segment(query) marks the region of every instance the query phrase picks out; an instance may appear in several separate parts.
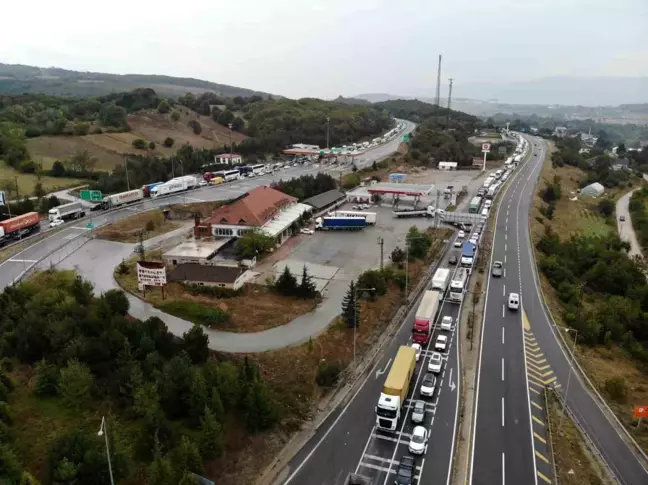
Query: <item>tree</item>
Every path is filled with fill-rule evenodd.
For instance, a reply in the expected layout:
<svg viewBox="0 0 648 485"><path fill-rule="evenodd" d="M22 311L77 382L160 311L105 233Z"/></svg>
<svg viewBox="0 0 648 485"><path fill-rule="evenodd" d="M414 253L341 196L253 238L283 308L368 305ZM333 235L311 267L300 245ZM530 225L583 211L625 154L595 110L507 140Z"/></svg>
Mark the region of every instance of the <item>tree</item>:
<svg viewBox="0 0 648 485"><path fill-rule="evenodd" d="M193 119L188 122L188 125L192 130L195 135L199 135L202 131L202 127L199 121Z"/></svg>
<svg viewBox="0 0 648 485"><path fill-rule="evenodd" d="M173 111L171 114L171 119L175 122L179 121L180 119L180 113L177 111Z"/></svg>
<svg viewBox="0 0 648 485"><path fill-rule="evenodd" d="M64 166L62 162L57 160L53 163L52 168L50 172L50 175L54 177L63 177L67 174L66 173Z"/></svg>
<svg viewBox="0 0 648 485"><path fill-rule="evenodd" d="M373 171L377 171L378 169L376 161L374 160L372 163L372 169Z"/></svg>
<svg viewBox="0 0 648 485"><path fill-rule="evenodd" d="M150 141L148 145L148 147L150 150L154 150L156 146L155 142L151 141Z"/></svg>
<svg viewBox="0 0 648 485"><path fill-rule="evenodd" d="M245 123L243 119L237 116L233 118L231 122L233 131L241 132L244 128L245 127Z"/></svg>
<svg viewBox="0 0 648 485"><path fill-rule="evenodd" d="M298 287L296 277L289 271L287 264L282 274L278 277L274 285L274 289L280 294L286 296L294 296L297 292Z"/></svg>
<svg viewBox="0 0 648 485"><path fill-rule="evenodd" d="M209 338L206 334L202 326L198 325L194 325L191 329L183 334L183 344L184 348L194 364L202 364L206 362L209 357L209 348L208 346Z"/></svg>
<svg viewBox="0 0 648 485"><path fill-rule="evenodd" d="M610 216L614 213L615 209L615 204L612 200L605 198L599 201L598 205L598 209L601 214L606 217Z"/></svg>
<svg viewBox="0 0 648 485"><path fill-rule="evenodd" d="M158 381L158 388L160 393L162 406L167 415L170 419L175 419L179 417L186 416L187 412L185 404L191 391L191 386L193 379L193 370L190 358L184 351L174 357L165 364Z"/></svg>
<svg viewBox="0 0 648 485"><path fill-rule="evenodd" d="M617 147L616 154L621 157L626 155L627 151L626 145L624 143L620 143Z"/></svg>
<svg viewBox="0 0 648 485"><path fill-rule="evenodd" d="M157 111L162 114L165 114L169 112L171 108L169 102L165 99L163 99L159 104L157 108Z"/></svg>
<svg viewBox="0 0 648 485"><path fill-rule="evenodd" d="M168 457L164 456L161 452L159 442L156 441L154 456L153 460L148 468L147 475L147 481L148 485L176 485L177 481L174 473L172 464Z"/></svg>
<svg viewBox="0 0 648 485"><path fill-rule="evenodd" d="M139 149L146 149L148 145L146 141L144 139L138 138L134 140L133 139L132 145L134 148Z"/></svg>
<svg viewBox="0 0 648 485"><path fill-rule="evenodd" d="M204 459L212 459L221 456L223 452L224 446L222 427L209 407L205 407L204 414L201 420L200 433L200 447L202 455Z"/></svg>
<svg viewBox="0 0 648 485"><path fill-rule="evenodd" d="M127 127L127 112L125 108L121 106L118 106L114 103L104 104L99 113L99 120L102 125L107 126L111 126L123 129Z"/></svg>
<svg viewBox="0 0 648 485"><path fill-rule="evenodd" d="M93 156L86 150L78 151L67 161L67 163L70 169L82 173L92 173L98 163L98 158Z"/></svg>
<svg viewBox="0 0 648 485"><path fill-rule="evenodd" d="M76 360L72 360L68 362L67 366L61 369L59 387L61 394L68 406L75 408L80 408L88 401L93 385L94 379L87 365L81 363Z"/></svg>
<svg viewBox="0 0 648 485"><path fill-rule="evenodd" d="M170 137L166 137L163 143L164 146L168 148L171 148L174 144L174 139Z"/></svg>
<svg viewBox="0 0 648 485"><path fill-rule="evenodd" d="M36 367L37 378L36 380L35 393L40 396L54 396L58 394L59 390L58 386L59 382L60 374L59 370L56 366L47 364L46 360L42 360Z"/></svg>
<svg viewBox="0 0 648 485"><path fill-rule="evenodd" d="M183 436L180 441L180 444L175 448L171 454L171 462L173 465L174 470L179 471L182 475L186 472L192 472L200 475L203 471L203 464L199 448L196 443L186 436Z"/></svg>
<svg viewBox="0 0 648 485"><path fill-rule="evenodd" d="M40 200L40 199L46 195L46 192L41 181L40 182L40 177L39 177L34 187L33 193L34 197L35 197Z"/></svg>
<svg viewBox="0 0 648 485"><path fill-rule="evenodd" d="M297 294L300 298L305 299L315 298L318 294L315 283L313 281L312 277L308 274L306 265L304 265L303 269L301 282L297 290Z"/></svg>
<svg viewBox="0 0 648 485"><path fill-rule="evenodd" d="M112 289L107 291L103 295L103 297L107 303L113 313L116 315L127 316L130 306L129 301L124 291L116 289Z"/></svg>
<svg viewBox="0 0 648 485"><path fill-rule="evenodd" d="M234 118L234 114L230 111L226 109L226 110L221 113L218 117L217 122L222 125L227 127L230 122L231 124Z"/></svg>
<svg viewBox="0 0 648 485"><path fill-rule="evenodd" d="M243 401L243 406L246 412L246 426L249 431L256 432L270 428L274 423L276 419L276 414L273 404L268 395L267 390L264 384L260 379L256 371L254 377L248 380Z"/></svg>
<svg viewBox="0 0 648 485"><path fill-rule="evenodd" d="M398 246L391 252L390 257L391 261L399 268L402 268L405 260L406 255L404 251L399 247Z"/></svg>
<svg viewBox="0 0 648 485"><path fill-rule="evenodd" d="M356 291L362 296L367 296L373 300L377 296L384 295L387 291L387 282L384 273L379 270L367 270L358 277L357 284L357 288L372 288L375 290L366 292L358 290Z"/></svg>
<svg viewBox="0 0 648 485"><path fill-rule="evenodd" d="M406 237L406 242L409 247L409 258L414 259L423 259L427 256L428 250L431 244L431 240L430 236L420 232L416 226L412 226L409 230Z"/></svg>
<svg viewBox="0 0 648 485"><path fill-rule="evenodd" d="M220 395L220 393L217 387L212 387L211 394L210 404L210 408L214 414L217 419L222 422L225 415L225 410Z"/></svg>
<svg viewBox="0 0 648 485"><path fill-rule="evenodd" d="M160 410L160 399L156 383L152 382L147 382L135 388L133 409L138 416L149 418L157 416Z"/></svg>
<svg viewBox="0 0 648 485"><path fill-rule="evenodd" d="M81 136L87 135L89 132L90 128L90 124L86 122L81 122L79 123L75 123L74 126L73 131L74 135Z"/></svg>
<svg viewBox="0 0 648 485"><path fill-rule="evenodd" d="M243 259L252 259L261 256L266 253L271 251L275 246L275 239L258 230L253 230L247 232L237 240L235 249L238 258Z"/></svg>
<svg viewBox="0 0 648 485"><path fill-rule="evenodd" d="M357 306L355 285L354 281L351 281L347 292L342 301L342 316L348 328L352 328L358 325L360 316Z"/></svg>

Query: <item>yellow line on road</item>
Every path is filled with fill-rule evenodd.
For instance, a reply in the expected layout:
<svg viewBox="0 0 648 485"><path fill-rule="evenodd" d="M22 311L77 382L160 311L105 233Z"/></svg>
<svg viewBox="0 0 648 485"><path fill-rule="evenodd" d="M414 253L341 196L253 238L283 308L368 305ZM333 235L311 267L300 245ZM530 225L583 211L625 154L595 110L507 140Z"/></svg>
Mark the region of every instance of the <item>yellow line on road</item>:
<svg viewBox="0 0 648 485"><path fill-rule="evenodd" d="M528 368L528 371L531 373L536 377L543 379L553 374L553 373L552 369L546 372L540 372L532 368Z"/></svg>
<svg viewBox="0 0 648 485"><path fill-rule="evenodd" d="M537 471L537 475L547 483L551 484L552 483L550 479L543 474L541 472Z"/></svg>
<svg viewBox="0 0 648 485"><path fill-rule="evenodd" d="M531 362L527 362L527 364L528 364L534 368L535 370L541 372L551 368L549 364L541 366L535 364Z"/></svg>
<svg viewBox="0 0 648 485"><path fill-rule="evenodd" d="M548 464L550 463L548 459L543 455L536 450L535 452L536 456Z"/></svg>
<svg viewBox="0 0 648 485"><path fill-rule="evenodd" d="M522 313L523 327L524 329L529 330L530 330L530 324L526 314L527 313L523 311Z"/></svg>
<svg viewBox="0 0 648 485"><path fill-rule="evenodd" d="M552 383L557 380L557 377L554 376L547 380L545 380L542 382L546 385L548 385Z"/></svg>
<svg viewBox="0 0 648 485"><path fill-rule="evenodd" d="M534 421L542 426L545 426L544 422L540 420L540 419L535 416L532 416L532 418Z"/></svg>
<svg viewBox="0 0 648 485"><path fill-rule="evenodd" d="M546 363L546 359L543 358L541 359L536 360L528 356L527 357L527 361L530 362L534 363L536 366L542 364Z"/></svg>
<svg viewBox="0 0 648 485"><path fill-rule="evenodd" d="M540 441L544 444L546 444L546 440L541 436L538 433L534 432L534 437Z"/></svg>
<svg viewBox="0 0 648 485"><path fill-rule="evenodd" d="M527 352L528 351L532 351L536 353L540 352L540 348L539 345L535 344L526 343Z"/></svg>
<svg viewBox="0 0 648 485"><path fill-rule="evenodd" d="M529 385L529 390L539 395L540 393L540 391L539 391L534 388L530 386Z"/></svg>
<svg viewBox="0 0 648 485"><path fill-rule="evenodd" d="M536 359L540 359L544 357L544 355L542 352L538 351L527 350L527 354L531 356Z"/></svg>
<svg viewBox="0 0 648 485"><path fill-rule="evenodd" d="M531 404L535 407L540 410L543 410L543 408L538 404L533 401L531 401Z"/></svg>

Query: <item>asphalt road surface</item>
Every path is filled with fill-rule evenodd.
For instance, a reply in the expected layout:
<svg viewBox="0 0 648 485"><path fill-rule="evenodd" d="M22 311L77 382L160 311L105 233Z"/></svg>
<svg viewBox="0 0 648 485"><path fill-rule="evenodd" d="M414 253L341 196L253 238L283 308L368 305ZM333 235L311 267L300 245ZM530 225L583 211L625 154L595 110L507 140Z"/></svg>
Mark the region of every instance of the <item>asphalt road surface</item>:
<svg viewBox="0 0 648 485"><path fill-rule="evenodd" d="M14 255L9 259L0 263L0 289L13 283L40 260L55 251L62 251L88 231L86 224L91 221L95 226L101 226L143 211L172 204L225 200L239 196L257 186L270 184L277 181L320 172L339 172L340 166L330 167L327 163L315 168L312 163L304 166L291 167L265 175L216 186L208 186L168 197L153 199L147 199L142 203L106 212L89 212L85 218L67 223L51 234ZM371 165L374 160L379 161L389 156L395 151L402 140L402 134L411 132L415 126L412 122L404 121L405 128L398 136L389 142L366 152L356 160L356 167L361 168ZM342 170L349 171L352 165L348 164Z"/></svg>
<svg viewBox="0 0 648 485"><path fill-rule="evenodd" d="M642 251L632 224L631 216L629 212L629 203L633 193L638 189L634 189L621 197L616 204L617 227L619 236L621 239L629 242L631 247L629 253L628 253L630 257L637 255L642 257ZM621 221L621 217L625 217L625 221Z"/></svg>
<svg viewBox="0 0 648 485"><path fill-rule="evenodd" d="M624 485L645 485L648 481L648 474L636 452L625 442L610 416L602 410L603 403L587 387L581 374L570 366L571 360L558 341L558 332L566 333L564 329L554 326L543 303L529 233L529 215L535 185L541 170L546 148L543 140L529 137L529 142L535 153L522 167L508 186L501 200L493 247L493 258L505 261L506 274L501 280L489 282L485 324L482 334L477 402L473 438L473 460L471 483L480 484L505 483L552 483L544 462L538 455L543 445L541 426L536 419L534 391L544 386L555 386L617 480ZM521 293L520 311L512 315L504 306L506 293L517 290ZM519 375L523 368L526 377Z"/></svg>

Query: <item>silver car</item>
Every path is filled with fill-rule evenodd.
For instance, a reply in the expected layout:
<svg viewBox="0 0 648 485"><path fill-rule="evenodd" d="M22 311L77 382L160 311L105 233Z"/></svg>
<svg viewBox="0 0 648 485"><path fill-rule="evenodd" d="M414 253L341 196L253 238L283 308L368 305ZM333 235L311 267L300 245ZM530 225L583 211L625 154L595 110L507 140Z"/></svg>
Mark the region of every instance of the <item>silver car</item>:
<svg viewBox="0 0 648 485"><path fill-rule="evenodd" d="M426 413L425 406L425 402L421 400L418 400L414 402L412 409L411 421L414 423L420 423L424 422Z"/></svg>

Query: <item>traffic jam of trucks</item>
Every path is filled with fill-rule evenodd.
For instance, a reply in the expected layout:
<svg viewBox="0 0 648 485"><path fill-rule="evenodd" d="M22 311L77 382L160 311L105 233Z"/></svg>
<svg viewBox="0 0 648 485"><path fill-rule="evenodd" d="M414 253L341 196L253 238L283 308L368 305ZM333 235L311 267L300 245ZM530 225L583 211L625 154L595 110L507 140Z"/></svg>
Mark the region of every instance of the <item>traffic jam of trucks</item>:
<svg viewBox="0 0 648 485"><path fill-rule="evenodd" d="M0 221L0 247L1 247L11 242L27 237L40 231L40 215L36 212L30 212L21 215Z"/></svg>
<svg viewBox="0 0 648 485"><path fill-rule="evenodd" d="M437 268L418 303L408 344L399 346L393 359L387 363L387 373L375 408L376 418L374 436L381 439L372 444L371 453L363 455L355 473L347 476L346 485L366 485L374 483L394 483L398 485L411 485L420 483L424 462L418 459L427 453L427 444L435 422L425 418L431 398L436 395L438 400L436 376L443 374L443 369L447 362L453 334L461 314L461 308L476 261L479 241L491 204L491 200L516 165L511 164L506 169L492 174L492 178L469 203L470 213L460 215L455 222L472 228L472 235L458 233L453 247L461 248L458 256L449 256L448 263L457 265L454 270L444 267ZM377 445L395 434L391 439L393 446L385 445L385 452ZM407 445L407 453L397 453L398 444ZM377 466L384 453L386 465ZM450 315L444 310L446 301L450 306ZM397 217L397 213L410 214L415 211L394 211ZM418 213L434 214L432 209ZM384 473L393 475L388 479L384 477Z"/></svg>

